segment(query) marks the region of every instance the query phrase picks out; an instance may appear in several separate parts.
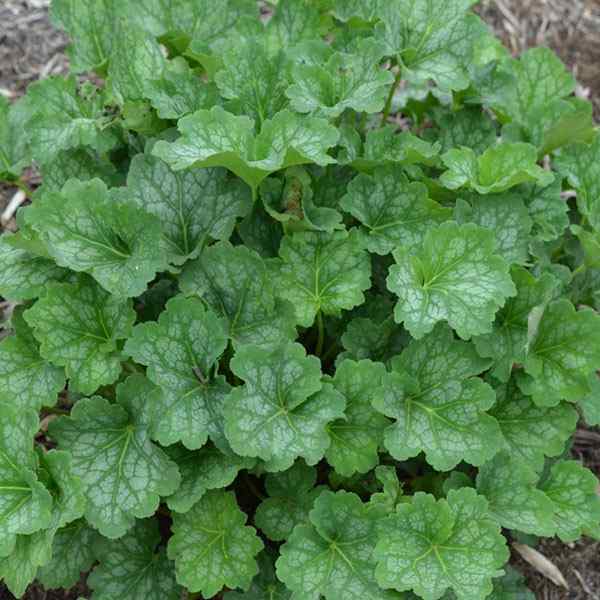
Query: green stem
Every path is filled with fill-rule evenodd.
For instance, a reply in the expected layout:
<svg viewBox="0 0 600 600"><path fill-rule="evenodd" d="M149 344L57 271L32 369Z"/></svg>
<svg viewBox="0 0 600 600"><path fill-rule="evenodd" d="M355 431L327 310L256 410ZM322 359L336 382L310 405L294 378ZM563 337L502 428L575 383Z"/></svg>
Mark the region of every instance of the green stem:
<svg viewBox="0 0 600 600"><path fill-rule="evenodd" d="M10 182L10 184L13 185L22 191L29 198L31 197L32 193L32 192L20 179Z"/></svg>
<svg viewBox="0 0 600 600"><path fill-rule="evenodd" d="M322 313L319 309L317 315L318 336L315 351L316 356L321 356L323 350L324 338L324 326Z"/></svg>
<svg viewBox="0 0 600 600"><path fill-rule="evenodd" d="M322 363L324 364L334 355L336 350L338 349L338 345L337 341L335 341L322 356Z"/></svg>
<svg viewBox="0 0 600 600"><path fill-rule="evenodd" d="M381 126L383 126L387 123L392 105L393 99L399 85L401 81L401 69L399 68L394 81L387 98L384 108L382 117Z"/></svg>
<svg viewBox="0 0 600 600"><path fill-rule="evenodd" d="M583 273L587 270L585 263L582 263L582 264L578 266L572 274L572 279Z"/></svg>

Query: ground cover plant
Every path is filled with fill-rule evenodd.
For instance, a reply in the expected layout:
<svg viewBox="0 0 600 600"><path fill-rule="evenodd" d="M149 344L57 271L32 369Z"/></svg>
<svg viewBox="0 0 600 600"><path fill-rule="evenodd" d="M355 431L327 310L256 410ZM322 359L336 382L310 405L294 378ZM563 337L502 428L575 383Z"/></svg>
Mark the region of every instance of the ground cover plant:
<svg viewBox="0 0 600 600"><path fill-rule="evenodd" d="M531 598L509 561L509 542L556 536L565 541L600 535L600 504L595 476L568 455L579 414L592 426L600 422L600 177L600 147L588 103L574 96L575 80L548 49L533 49L514 60L475 15L470 0L288 1L262 5L251 0L191 1L54 0L52 17L71 37L71 77L36 82L20 102L0 104L0 178L21 185L21 173L35 163L44 182L18 214L19 232L0 237L0 294L16 303L9 336L0 343L0 577L17 597L36 579L49 589L71 587L85 572L93 600L195 598L264 599Z"/></svg>

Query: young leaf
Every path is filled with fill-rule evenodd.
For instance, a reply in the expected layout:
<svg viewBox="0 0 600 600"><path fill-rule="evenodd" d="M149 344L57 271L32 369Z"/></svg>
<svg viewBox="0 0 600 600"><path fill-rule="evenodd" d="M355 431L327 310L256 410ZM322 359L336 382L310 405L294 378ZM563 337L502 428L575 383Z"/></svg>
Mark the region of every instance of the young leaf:
<svg viewBox="0 0 600 600"><path fill-rule="evenodd" d="M546 457L554 457L562 454L568 439L574 431L578 420L577 412L570 404L564 402L552 407L541 407L536 405L530 397L521 393L513 379L496 389L497 398L496 403L489 412L498 422L504 438L503 447L512 457L539 472L543 469Z"/></svg>
<svg viewBox="0 0 600 600"><path fill-rule="evenodd" d="M380 254L388 254L401 244L413 246L422 243L425 233L431 228L451 218L451 211L428 198L428 192L424 184L417 182L410 182L403 172L390 168L376 169L372 176L360 174L350 182L347 193L340 202L342 208L361 222L366 246L369 251Z"/></svg>
<svg viewBox="0 0 600 600"><path fill-rule="evenodd" d="M125 534L134 524L136 518L142 518L152 515L158 506L160 496L172 494L179 486L180 478L177 467L162 450L150 441L148 411L143 408L153 387L146 379L139 375L133 375L117 387L117 404L112 404L99 396L81 400L74 407L69 417L61 417L51 422L49 432L62 449L68 450L73 457L74 472L84 481L87 500L86 519L106 537L117 538Z"/></svg>
<svg viewBox="0 0 600 600"><path fill-rule="evenodd" d="M375 40L367 38L356 42L355 53L333 53L324 64L302 63L295 65L293 72L294 83L287 88L286 94L295 110L302 113L310 113L320 116L332 118L339 116L347 109L352 109L358 112L375 113L382 110L394 77L391 72L380 68L379 64L385 54L385 48Z"/></svg>
<svg viewBox="0 0 600 600"><path fill-rule="evenodd" d="M535 307L544 306L551 300L557 289L558 281L548 273L543 273L540 278L536 278L526 269L519 267L512 267L511 275L517 289L517 296L508 299L504 307L499 310L491 333L475 337L474 342L480 356L492 358L494 362L493 375L505 383L509 379L514 363L521 364L525 361L527 352L528 319L531 312Z"/></svg>
<svg viewBox="0 0 600 600"><path fill-rule="evenodd" d="M508 558L509 554L504 537L500 534L500 526L491 519L487 509L487 502L472 489L450 490L447 499L436 500L433 496L419 492L414 495L411 503L401 503L382 529L375 553L378 562L376 572L377 582L384 587L393 587L399 591L412 590L426 600L435 600L442 597L449 588L460 598L482 598L492 593L492 579L502 574L501 568Z"/></svg>
<svg viewBox="0 0 600 600"><path fill-rule="evenodd" d="M88 578L87 583L93 591L94 600L111 600L118 598L125 600L136 600L143 598L150 600L180 600L182 591L176 582L172 564L167 558L165 548L158 548L161 539L157 521L153 519L137 520L134 527L120 539L114 540L103 539L96 551L99 562Z"/></svg>
<svg viewBox="0 0 600 600"><path fill-rule="evenodd" d="M121 201L110 194L105 184L98 178L87 182L69 181L60 192L49 192L41 196L27 212L27 221L38 233L47 246L49 252L59 265L78 271L90 273L103 287L116 296L133 297L144 292L148 284L165 265L165 260L160 248L161 225L159 220L130 201Z"/></svg>
<svg viewBox="0 0 600 600"><path fill-rule="evenodd" d="M478 156L469 148L463 147L452 149L442 155L442 159L448 170L440 176L440 183L449 189L454 190L466 186L481 194L489 194L502 192L522 183L534 183L542 187L550 185L554 179L554 175L549 171L544 170L536 164L537 158L537 152L535 147L529 144L519 142L510 144L505 142L491 147Z"/></svg>
<svg viewBox="0 0 600 600"><path fill-rule="evenodd" d="M392 372L384 376L382 392L375 395L374 405L377 410L397 421L385 431L385 446L397 460L406 460L424 451L428 462L437 470L450 470L462 460L475 465L480 465L491 458L501 447L502 439L498 423L484 411L493 406L495 399L493 389L475 376L488 368L489 361L479 358L472 344L455 340L447 327L439 326L423 340L412 342L392 363Z"/></svg>
<svg viewBox="0 0 600 600"><path fill-rule="evenodd" d="M260 503L255 514L255 524L270 539L276 541L283 541L287 539L296 525L308 523L308 515L313 506L315 500L323 490L323 486L315 487L317 476L316 469L308 466L301 461L297 461L292 467L282 473L268 474L266 478L265 485L269 497Z"/></svg>
<svg viewBox="0 0 600 600"><path fill-rule="evenodd" d="M524 392L533 396L534 402L541 406L554 406L562 399L575 401L589 392L589 377L600 365L600 317L590 309L577 310L567 299L561 299L549 304L544 312L533 340L529 345L524 366L527 375L519 378L519 385Z"/></svg>
<svg viewBox="0 0 600 600"><path fill-rule="evenodd" d="M250 469L254 464L255 460L238 456L231 452L225 453L214 446L208 445L198 450L191 451L182 446L174 446L167 449L167 454L178 466L181 476L181 483L176 492L167 498L167 504L171 510L182 513L189 511L209 490L227 487L233 482L241 469Z"/></svg>
<svg viewBox="0 0 600 600"><path fill-rule="evenodd" d="M264 547L254 528L245 525L247 517L238 507L234 493L221 490L209 491L189 512L184 514L174 513L172 530L173 534L168 544L168 557L175 562L177 581L192 592L201 592L204 597L211 597L220 591L223 587L248 589L259 569L255 557Z"/></svg>
<svg viewBox="0 0 600 600"><path fill-rule="evenodd" d="M178 264L196 256L211 239L227 240L231 235L238 217L243 217L249 212L251 200L246 188L239 180L231 179L223 169L209 169L174 172L163 161L148 155L137 155L132 160L127 179L127 191L124 195L133 200L139 207L160 219L165 250L173 263Z"/></svg>
<svg viewBox="0 0 600 600"><path fill-rule="evenodd" d="M0 396L0 552L0 557L9 555L14 549L18 536L30 535L49 526L52 519L52 497L36 475L37 461L33 446L33 439L39 428L38 418L34 411L20 409L11 403L6 396Z"/></svg>
<svg viewBox="0 0 600 600"><path fill-rule="evenodd" d="M174 143L160 141L154 146L153 154L161 158L175 170L181 170L193 166L199 167L218 166L226 167L246 182L255 194L260 182L270 174L290 166L309 163L315 163L322 166L335 162L326 151L337 143L338 132L324 120L310 117L302 117L285 110L278 113L270 120L265 120L258 135L254 134L255 126L254 121L244 116L235 116L218 106L208 110L201 110L180 120L178 126L182 136Z"/></svg>
<svg viewBox="0 0 600 600"><path fill-rule="evenodd" d="M310 524L297 525L286 542L281 548L281 554L276 564L278 578L300 597L324 596L328 600L332 600L343 597L349 600L392 600L398 597L395 593L379 589L374 578L375 561L373 553L377 538L377 529L381 519L381 512L369 509L355 494L342 491L335 493L325 490L316 500L310 515Z"/></svg>
<svg viewBox="0 0 600 600"><path fill-rule="evenodd" d="M397 265L392 266L387 281L388 288L400 298L394 311L396 322L403 323L413 337L419 339L432 330L437 322L444 320L465 340L472 336L489 332L496 312L505 302L506 298L515 295L516 290L508 272L508 264L495 253L495 244L492 233L478 226L471 224L460 225L449 222L427 231L422 244L417 248L400 246L393 253Z"/></svg>
<svg viewBox="0 0 600 600"><path fill-rule="evenodd" d="M48 284L46 295L24 313L25 322L33 329L34 335L40 344L39 354L56 366L64 366L71 388L85 394L91 394L102 385L114 383L121 372L121 359L118 343L131 333L135 315L130 302L110 295L89 278L81 276L75 284Z"/></svg>
<svg viewBox="0 0 600 600"><path fill-rule="evenodd" d="M201 297L227 324L228 335L236 347L242 344L250 344L267 346L294 339L296 334L292 307L276 298L267 264L256 252L242 246L233 246L227 242L220 242L205 249L197 260L186 266L180 278L180 287L184 293Z"/></svg>
<svg viewBox="0 0 600 600"><path fill-rule="evenodd" d="M355 362L351 360L343 360L337 367L334 378L325 380L331 382L336 390L344 396L346 403L344 418L334 421L326 426L331 443L325 454L327 460L341 476L352 476L355 472L366 473L378 464L378 450L383 440L383 432L389 421L380 413L375 410L371 403L378 393L385 371L384 365L366 360Z"/></svg>
<svg viewBox="0 0 600 600"><path fill-rule="evenodd" d="M477 492L488 499L490 515L502 526L508 529L514 529L534 535L550 537L555 533L554 514L554 504L537 486L539 475L525 463L514 461L509 454L504 452L498 454L490 461L480 467L477 479Z"/></svg>
<svg viewBox="0 0 600 600"><path fill-rule="evenodd" d="M281 297L291 302L294 306L297 323L305 327L310 326L320 311L327 315L338 316L343 308L348 310L364 302L363 291L370 287L371 268L368 255L364 250L358 231L353 230L349 234L345 231L338 231L331 233L304 232L284 237L279 252L282 261L278 269L277 291Z"/></svg>
<svg viewBox="0 0 600 600"><path fill-rule="evenodd" d="M66 380L63 369L46 362L40 355L39 346L20 311L13 314L12 323L15 333L0 342L0 387L7 393L11 394L11 400L21 408L38 410L43 406L54 406L59 392L64 388Z"/></svg>
<svg viewBox="0 0 600 600"><path fill-rule="evenodd" d="M314 464L321 459L330 442L326 429L327 424L337 418L343 418L345 399L331 384L322 384L319 360L313 356L307 357L304 348L298 344L289 344L269 350L251 346L240 346L230 364L232 372L245 382L244 386L234 388L225 403L225 433L234 451L241 456L259 457L266 461L271 469L277 471L289 468L297 457L303 456L309 464Z"/></svg>
<svg viewBox="0 0 600 600"><path fill-rule="evenodd" d="M169 301L165 310L160 316L158 322L137 324L124 349L136 362L146 365L148 378L162 388L162 393L155 399L153 437L165 446L180 441L189 449L202 448L209 436L219 439L222 433L221 425L222 404L230 389L223 376L215 376L211 371L227 346L226 323L197 300L177 296Z"/></svg>
<svg viewBox="0 0 600 600"><path fill-rule="evenodd" d="M540 487L555 506L554 518L558 537L564 542L571 542L579 538L584 532L596 529L600 523L600 498L597 493L599 482L593 473L575 461L560 461L553 465L549 477Z"/></svg>

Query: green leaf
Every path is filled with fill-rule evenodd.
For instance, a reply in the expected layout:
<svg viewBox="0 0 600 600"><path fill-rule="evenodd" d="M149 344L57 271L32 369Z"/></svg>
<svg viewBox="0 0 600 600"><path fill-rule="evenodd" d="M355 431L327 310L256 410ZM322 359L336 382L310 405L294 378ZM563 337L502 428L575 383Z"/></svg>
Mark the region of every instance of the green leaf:
<svg viewBox="0 0 600 600"><path fill-rule="evenodd" d="M271 119L280 111L286 108L288 101L284 93L289 85L288 60L284 52L269 52L265 40L254 38L243 39L237 44L227 49L223 57L223 67L215 74L215 80L222 96L228 100L227 107L233 113L249 116L262 127L265 120Z"/></svg>
<svg viewBox="0 0 600 600"><path fill-rule="evenodd" d="M474 342L479 354L484 357L492 358L494 362L493 375L501 381L506 382L510 376L514 364L521 364L525 361L527 353L528 329L529 316L536 307L543 307L551 300L557 291L558 281L548 273L543 273L538 279L523 267L512 267L511 275L517 289L517 295L508 299L504 307L499 310L491 333L475 337Z"/></svg>
<svg viewBox="0 0 600 600"><path fill-rule="evenodd" d="M565 543L574 541L587 531L597 528L600 522L600 498L597 493L599 482L593 473L575 461L560 461L553 465L548 479L542 483L541 488L555 506L554 518L558 537Z"/></svg>
<svg viewBox="0 0 600 600"><path fill-rule="evenodd" d="M13 234L4 233L0 238L0 293L5 298L18 301L34 299L42 294L47 284L52 281L63 279L67 272L50 260L11 245L11 241L16 241L17 237Z"/></svg>
<svg viewBox="0 0 600 600"><path fill-rule="evenodd" d="M110 295L90 279L81 277L75 284L50 283L47 287L46 295L24 313L25 320L32 329L39 343L41 356L57 366L64 366L70 387L84 394L91 394L100 386L114 383L121 372L121 358L119 350L119 341L129 336L136 317L130 302Z"/></svg>
<svg viewBox="0 0 600 600"><path fill-rule="evenodd" d="M407 131L398 132L394 126L388 125L368 131L363 149L360 138L354 139L355 148L346 146L346 154L345 160L358 170L371 171L378 167L386 166L390 167L407 166L418 164L433 166L439 161L438 157L441 147L438 141L431 143L424 140Z"/></svg>
<svg viewBox="0 0 600 600"><path fill-rule="evenodd" d="M479 357L472 344L454 339L451 330L440 325L423 340L413 341L392 363L392 372L384 376L382 393L375 395L374 408L396 420L385 432L385 447L398 460L406 460L424 451L428 462L437 470L446 471L452 469L462 460L477 466L490 459L501 447L502 439L498 423L484 411L494 406L495 397L492 388L475 376L488 368L490 362Z"/></svg>
<svg viewBox="0 0 600 600"><path fill-rule="evenodd" d="M304 524L308 522L309 513L313 506L315 500L323 490L323 486L315 486L317 478L316 468L307 466L303 461L297 461L294 465L284 472L266 475L265 486L269 497L262 501L255 512L255 524L270 539L276 541L283 541L287 539L296 525Z"/></svg>
<svg viewBox="0 0 600 600"><path fill-rule="evenodd" d="M488 512L486 500L469 487L450 491L446 499L436 500L433 496L419 492L413 496L412 502L399 504L395 514L390 517L380 536L375 552L378 562L376 573L378 583L385 587L392 587L400 591L411 590L426 600L441 598L448 589L454 591L458 598L484 598L492 592L492 579L502 574L501 568L508 559L509 554L504 537L500 534L500 526L493 521Z"/></svg>
<svg viewBox="0 0 600 600"><path fill-rule="evenodd" d="M226 322L228 334L235 347L244 344L251 344L267 346L294 339L296 334L292 307L275 298L272 280L267 264L255 251L241 246L233 246L227 242L220 242L205 249L197 260L187 265L182 274L179 283L180 287L184 293L198 295Z"/></svg>
<svg viewBox="0 0 600 600"><path fill-rule="evenodd" d="M19 536L29 535L50 526L52 518L52 497L36 476L37 460L33 444L34 437L39 428L38 418L35 412L20 408L10 403L8 397L0 396L0 558L9 555L13 550Z"/></svg>
<svg viewBox="0 0 600 600"><path fill-rule="evenodd" d="M329 200L326 196L327 190L319 187L319 180L313 181L308 171L302 167L292 167L283 171L283 177L271 177L264 181L260 189L260 193L265 209L269 215L278 221L289 224L286 228L287 232L294 231L313 230L330 232L343 227L341 223L342 219L341 213L337 209L337 196L333 207L323 206L314 201ZM313 191L313 183L317 189Z"/></svg>
<svg viewBox="0 0 600 600"><path fill-rule="evenodd" d="M465 147L472 149L477 154L481 154L496 143L497 139L496 124L488 114L478 107L468 107L457 112L451 111L441 111L434 115L435 122L439 129L435 130L435 137L441 145L441 151L446 152L454 148Z"/></svg>
<svg viewBox="0 0 600 600"><path fill-rule="evenodd" d="M231 236L238 217L243 217L249 212L251 200L246 188L239 180L229 177L226 171L221 169L208 169L173 172L163 161L148 155L136 155L131 163L128 175L126 196L135 202L140 208L160 218L165 250L171 261L177 264L197 255L210 239L226 240Z"/></svg>
<svg viewBox="0 0 600 600"><path fill-rule="evenodd" d="M295 45L304 40L313 40L320 37L321 17L318 6L310 0L278 0L275 11L267 26L267 34L272 45L284 49Z"/></svg>
<svg viewBox="0 0 600 600"><path fill-rule="evenodd" d="M535 147L529 144L519 142L513 143L504 142L490 147L478 156L472 149L465 147L451 149L442 155L442 159L448 170L440 176L439 182L445 187L452 190L467 186L481 194L486 194L502 192L522 183L534 183L542 187L550 185L554 179L552 172L545 170L537 165L537 152Z"/></svg>
<svg viewBox="0 0 600 600"><path fill-rule="evenodd" d="M561 299L549 304L542 316L536 335L529 346L524 365L527 375L519 379L519 385L524 392L533 396L534 402L541 406L553 406L563 399L575 401L590 392L589 377L600 365L600 317L590 309L577 310L567 299Z"/></svg>
<svg viewBox="0 0 600 600"><path fill-rule="evenodd" d="M105 184L98 178L87 182L69 181L60 192L48 192L40 197L27 213L27 222L34 227L47 246L49 252L60 266L90 273L102 286L116 296L129 297L139 295L145 291L148 284L165 265L165 259L160 249L161 229L160 221L131 202L121 201L111 196Z"/></svg>
<svg viewBox="0 0 600 600"><path fill-rule="evenodd" d="M0 561L0 577L15 596L22 596L30 583L35 579L39 568L49 563L52 557L53 540L57 531L61 527L83 515L85 508L85 499L81 480L73 475L71 455L55 450L45 453L39 452L40 464L40 475L46 479L53 501L50 524L47 529L28 535L18 535L13 552Z"/></svg>
<svg viewBox="0 0 600 600"><path fill-rule="evenodd" d="M310 524L297 525L285 544L280 549L281 554L276 565L278 578L300 597L324 596L328 600L342 598L350 600L391 600L399 597L392 592L379 589L374 578L375 559L373 555L381 513L367 508L356 494L341 491L336 493L324 491L316 500L310 515Z"/></svg>
<svg viewBox="0 0 600 600"><path fill-rule="evenodd" d="M363 224L362 230L367 249L378 254L388 254L401 244L416 245L422 243L425 233L431 228L451 218L451 211L428 198L427 186L419 182L410 182L404 173L392 167L376 169L372 176L361 173L350 182L347 193L340 202L342 208L351 214Z"/></svg>
<svg viewBox="0 0 600 600"><path fill-rule="evenodd" d="M341 338L342 347L347 351L339 355L339 358L357 360L368 359L386 363L406 345L408 335L404 328L394 322L393 317L389 316L385 320L378 322L368 318L357 318L351 320Z"/></svg>
<svg viewBox="0 0 600 600"><path fill-rule="evenodd" d="M25 136L23 134L23 128L29 116L26 101L19 101L11 105L4 96L0 96L0 180L18 178L25 167L31 162Z"/></svg>
<svg viewBox="0 0 600 600"><path fill-rule="evenodd" d="M201 592L204 597L211 597L220 591L223 587L249 589L253 577L258 573L258 567L255 557L262 549L263 545L254 528L245 525L247 517L238 507L234 493L221 490L210 491L188 512L184 514L175 513L173 517L172 535L168 544L168 557L175 562L177 581L192 592Z"/></svg>
<svg viewBox="0 0 600 600"><path fill-rule="evenodd" d="M374 113L382 111L394 77L390 71L382 69L378 66L385 54L384 46L373 39L367 39L357 41L355 53L334 52L323 64L301 63L294 66L293 71L294 83L288 87L286 93L294 110L303 113L309 113L329 118L335 118L347 109L352 109L358 112Z"/></svg>
<svg viewBox="0 0 600 600"><path fill-rule="evenodd" d="M96 561L95 552L100 535L93 529L87 525L84 519L80 519L58 530L53 540L52 549L52 560L38 570L37 577L44 587L49 589L70 588L78 582L82 572L87 572Z"/></svg>
<svg viewBox="0 0 600 600"><path fill-rule="evenodd" d="M589 141L593 135L594 130L591 116L581 106L566 99L574 92L576 84L574 77L551 49L542 47L530 49L523 53L519 60L509 60L502 66L511 78L511 85L504 83L495 90L495 100L492 104L492 109L510 118L510 127L520 135L523 139L539 147L541 156L563 145L577 141Z"/></svg>
<svg viewBox="0 0 600 600"><path fill-rule="evenodd" d="M113 41L113 48L108 71L110 88L117 101L122 104L128 101L142 100L148 97L153 85L148 82L153 80L157 74L162 72L166 63L159 44L148 32L136 27L124 18L117 21L116 31Z"/></svg>
<svg viewBox="0 0 600 600"><path fill-rule="evenodd" d="M189 449L197 449L204 445L210 435L215 442L222 436L222 404L230 389L224 377L212 374L213 367L223 353L227 345L226 323L210 310L205 309L200 301L177 296L169 301L165 311L161 313L158 322L145 323L137 325L125 346L125 352L137 362L146 365L148 378L162 388L162 393L155 399L153 437L165 446L180 441Z"/></svg>
<svg viewBox="0 0 600 600"><path fill-rule="evenodd" d="M170 495L177 489L180 479L177 467L162 450L150 441L150 424L145 404L154 387L142 375L133 375L117 387L117 404L112 404L98 396L77 402L69 417L61 417L51 422L49 432L62 449L68 450L73 457L74 472L84 481L87 500L86 519L106 537L117 538L125 534L133 525L136 518L142 518L152 515L158 506L161 495Z"/></svg>
<svg viewBox="0 0 600 600"><path fill-rule="evenodd" d="M500 199L493 196L471 197L469 202L459 199L456 204L454 213L457 223L466 223L470 222L488 229L495 234L497 251L509 264L525 264L529 257L529 246L532 221L529 216L529 212L522 200L516 196L507 196Z"/></svg>
<svg viewBox="0 0 600 600"><path fill-rule="evenodd" d="M515 459L539 472L543 469L546 457L553 457L563 454L566 442L575 430L578 418L576 410L566 402L552 407L538 407L530 397L521 393L512 379L511 380L496 389L497 400L490 413L498 422L504 438L503 448Z"/></svg>
<svg viewBox="0 0 600 600"><path fill-rule="evenodd" d="M384 3L379 11L382 21L375 27L375 34L386 46L388 55L395 55L404 72L412 81L421 82L431 79L443 90L462 90L469 86L469 68L473 60L475 45L484 32L483 24L474 15L467 12L475 0L401 0Z"/></svg>
<svg viewBox="0 0 600 600"><path fill-rule="evenodd" d="M158 547L161 537L157 521L153 519L137 520L134 527L119 540L102 540L96 552L99 562L88 578L87 583L92 590L94 600L113 600L117 598L125 600L136 600L143 598L150 600L180 600L182 591L176 582L172 564L167 557L165 548Z"/></svg>
<svg viewBox="0 0 600 600"><path fill-rule="evenodd" d="M535 600L535 595L525 585L523 575L519 572L510 566L505 566L504 569L506 573L503 577L495 579L492 594L488 596L488 600Z"/></svg>
<svg viewBox="0 0 600 600"><path fill-rule="evenodd" d="M76 42L68 48L68 54L70 61L70 68L77 73L91 70L104 64L111 54L115 35L115 24L118 5L112 0L99 0L89 3L82 3L77 0L53 0L51 8L53 20L70 35L71 39Z"/></svg>
<svg viewBox="0 0 600 600"><path fill-rule="evenodd" d="M365 301L363 291L369 288L371 271L368 253L364 251L359 232L354 230L349 233L341 231L331 233L305 232L283 237L279 253L282 261L277 271L277 291L281 297L291 302L294 306L297 323L305 327L310 326L320 311L327 315L339 316L342 309L349 310Z"/></svg>
<svg viewBox="0 0 600 600"><path fill-rule="evenodd" d="M459 225L449 222L428 230L419 248L400 246L393 253L396 264L391 267L387 281L388 288L400 298L394 311L396 322L403 323L413 337L419 339L432 330L437 322L446 320L462 339L491 331L495 313L505 302L507 297L515 296L516 291L509 274L507 263L495 253L494 235L485 229L472 224Z"/></svg>
<svg viewBox="0 0 600 600"><path fill-rule="evenodd" d="M47 362L40 356L39 346L20 311L13 314L12 323L15 333L0 342L0 387L11 396L11 401L22 409L33 409L37 411L43 406L52 406L56 404L58 393L65 387L65 379L64 370Z"/></svg>
<svg viewBox="0 0 600 600"><path fill-rule="evenodd" d="M599 174L600 146L600 136L597 135L589 145L581 143L575 144L563 150L553 163L560 174L567 179L569 184L577 190L577 206L580 212L586 216L594 229L600 230L600 181Z"/></svg>
<svg viewBox="0 0 600 600"><path fill-rule="evenodd" d="M335 162L327 153L328 149L335 145L338 139L338 131L324 120L296 115L286 110L282 111L263 123L259 134L255 135L255 123L246 116L235 116L217 106L209 110L200 110L180 120L178 126L182 136L174 143L160 141L155 145L153 153L164 160L176 171L193 166L198 167L221 166L228 168L247 183L255 194L260 182L270 174L290 166L311 163L323 166Z"/></svg>
<svg viewBox="0 0 600 600"><path fill-rule="evenodd" d="M595 373L590 376L590 386L591 392L579 400L578 404L582 411L586 423L590 426L595 426L600 425L600 379Z"/></svg>
<svg viewBox="0 0 600 600"><path fill-rule="evenodd" d="M254 346L241 346L230 363L231 371L245 382L244 386L234 388L225 403L225 433L234 451L241 456L259 457L268 462L271 469L277 471L289 468L297 457L302 456L310 464L314 464L322 458L330 442L326 430L327 424L337 418L342 418L345 402L344 397L329 384L321 384L320 360L314 356L307 356L304 348L298 344L289 344L271 349L264 349Z"/></svg>
<svg viewBox="0 0 600 600"><path fill-rule="evenodd" d="M189 511L209 490L228 487L233 482L241 469L250 469L254 464L255 460L236 456L233 452L224 453L210 444L201 449L191 451L181 446L174 446L167 449L167 454L178 466L181 476L181 484L175 493L167 498L167 504L171 510L182 513Z"/></svg>
<svg viewBox="0 0 600 600"><path fill-rule="evenodd" d="M197 110L206 108L217 103L218 92L214 84L204 82L189 66L187 62L181 57L177 57L165 64L160 76L156 79L156 73L150 73L152 79L144 82L144 92L147 97L161 119L178 119Z"/></svg>
<svg viewBox="0 0 600 600"><path fill-rule="evenodd" d="M103 113L104 97L89 84L78 91L75 77L68 78L50 77L33 84L28 88L26 100L32 113L27 122L25 130L33 158L39 163L44 164L53 160L61 150L67 150L71 148L88 147L101 152L107 152L115 146L118 140L115 130L108 126Z"/></svg>
<svg viewBox="0 0 600 600"><path fill-rule="evenodd" d="M87 181L95 178L102 179L108 186L121 184L122 178L115 166L107 157L87 148L75 148L58 152L54 158L40 166L44 191L50 191L59 192L69 179L77 179L81 181Z"/></svg>
<svg viewBox="0 0 600 600"><path fill-rule="evenodd" d="M490 461L480 467L477 479L477 492L486 497L489 503L489 511L492 516L503 528L512 529L539 536L551 537L555 533L554 514L554 504L544 493L536 487L540 476L526 464L513 459L510 454L504 452L497 455Z"/></svg>
<svg viewBox="0 0 600 600"><path fill-rule="evenodd" d="M380 393L380 386L385 373L385 365L365 360L361 361L343 360L337 367L334 377L325 380L331 382L336 390L342 394L346 402L344 417L329 424L327 430L331 443L325 454L327 461L342 476L352 476L355 472L366 473L378 464L378 450L383 441L383 432L389 421L372 407L372 402L376 395Z"/></svg>
<svg viewBox="0 0 600 600"><path fill-rule="evenodd" d="M277 579L273 562L268 553L265 551L258 556L259 572L246 592L227 592L223 595L224 600L264 600L267 598L270 600L294 600L293 593L290 591ZM315 600L313 597L308 600Z"/></svg>

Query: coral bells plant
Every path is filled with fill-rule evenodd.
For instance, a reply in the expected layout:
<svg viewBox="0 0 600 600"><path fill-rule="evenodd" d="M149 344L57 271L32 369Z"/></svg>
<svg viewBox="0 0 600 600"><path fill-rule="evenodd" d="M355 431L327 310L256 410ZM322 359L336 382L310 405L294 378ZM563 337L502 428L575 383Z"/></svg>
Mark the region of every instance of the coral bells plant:
<svg viewBox="0 0 600 600"><path fill-rule="evenodd" d="M532 598L520 575L508 566L510 542L556 536L566 542L600 534L600 502L595 475L569 456L570 442L580 416L591 426L600 422L600 146L589 103L574 96L575 80L550 50L537 47L513 59L471 9L472 0L281 0L277 2L188 0L53 0L52 17L70 36L70 77L39 80L16 104L0 103L0 176L23 187L22 171L33 164L43 180L18 213L19 230L0 237L0 294L15 304L8 335L0 344L0 577L17 597L35 580L48 589L72 587L84 573L93 600L175 600L183 598L341 600Z"/></svg>

